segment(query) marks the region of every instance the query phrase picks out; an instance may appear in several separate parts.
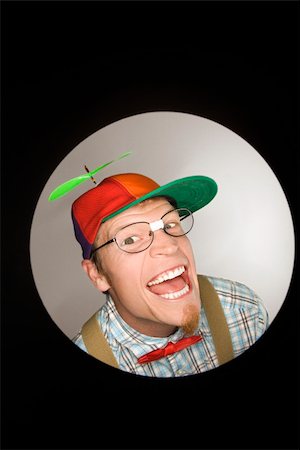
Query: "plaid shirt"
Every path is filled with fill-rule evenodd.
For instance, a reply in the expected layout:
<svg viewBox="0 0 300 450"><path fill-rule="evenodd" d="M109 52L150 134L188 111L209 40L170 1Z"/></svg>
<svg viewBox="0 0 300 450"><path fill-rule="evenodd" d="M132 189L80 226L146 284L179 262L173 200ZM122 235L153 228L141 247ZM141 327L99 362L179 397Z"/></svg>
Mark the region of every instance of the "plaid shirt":
<svg viewBox="0 0 300 450"><path fill-rule="evenodd" d="M120 369L134 374L155 377L173 377L191 375L211 370L219 365L207 319L202 306L198 330L193 334L200 334L203 339L195 344L176 353L146 364L138 364L137 359L144 354L167 345L170 341L175 342L183 337L183 331L179 328L173 335L163 338L146 336L131 328L121 317L116 310L113 300L108 296L106 302L97 313L97 319L119 365ZM256 294L246 286L240 283L213 277L207 277L217 292L224 311L232 341L234 357L238 356L254 344L265 331L269 324L268 314L262 302ZM82 350L87 351L80 332L73 340Z"/></svg>

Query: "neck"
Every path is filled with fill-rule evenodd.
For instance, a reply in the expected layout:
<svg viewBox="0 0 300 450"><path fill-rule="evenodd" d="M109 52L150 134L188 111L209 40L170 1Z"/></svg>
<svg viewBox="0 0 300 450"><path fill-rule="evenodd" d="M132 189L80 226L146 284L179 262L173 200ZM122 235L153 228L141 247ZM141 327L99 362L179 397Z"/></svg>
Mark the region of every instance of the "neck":
<svg viewBox="0 0 300 450"><path fill-rule="evenodd" d="M123 314L118 311L123 320L131 327L138 332L147 336L156 337L167 337L173 334L178 328L176 326L152 321L144 319L140 320L135 320L131 317L127 317Z"/></svg>
<svg viewBox="0 0 300 450"><path fill-rule="evenodd" d="M111 297L117 311L123 320L132 328L142 334L152 337L167 337L173 334L178 328L177 326L163 323L154 321L147 319L137 318L132 315L123 307L121 303L115 300L112 294Z"/></svg>

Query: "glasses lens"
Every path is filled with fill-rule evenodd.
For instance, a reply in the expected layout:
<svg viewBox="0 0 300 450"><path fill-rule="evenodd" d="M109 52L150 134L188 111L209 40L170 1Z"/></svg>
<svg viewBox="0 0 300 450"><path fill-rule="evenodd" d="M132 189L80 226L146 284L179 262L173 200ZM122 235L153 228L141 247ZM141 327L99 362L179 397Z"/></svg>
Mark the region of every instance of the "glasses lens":
<svg viewBox="0 0 300 450"><path fill-rule="evenodd" d="M194 219L191 211L185 208L180 208L169 212L162 217L162 219L165 225L164 229L167 234L174 236L181 236L186 234L193 228Z"/></svg>
<svg viewBox="0 0 300 450"><path fill-rule="evenodd" d="M142 223L136 223L129 225L118 231L116 235L116 242L119 248L124 251L130 253L137 253L143 251L148 248L151 244L153 239L153 233L151 233L150 228L148 223L140 222Z"/></svg>

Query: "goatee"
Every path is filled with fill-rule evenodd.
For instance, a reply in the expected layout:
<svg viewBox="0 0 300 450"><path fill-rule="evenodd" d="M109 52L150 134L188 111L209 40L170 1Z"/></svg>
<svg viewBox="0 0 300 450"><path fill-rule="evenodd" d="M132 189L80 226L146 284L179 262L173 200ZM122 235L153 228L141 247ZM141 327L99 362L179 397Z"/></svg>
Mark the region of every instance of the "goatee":
<svg viewBox="0 0 300 450"><path fill-rule="evenodd" d="M199 323L200 313L197 307L193 305L190 305L185 309L184 314L182 328L185 335L190 335L194 333L197 328Z"/></svg>

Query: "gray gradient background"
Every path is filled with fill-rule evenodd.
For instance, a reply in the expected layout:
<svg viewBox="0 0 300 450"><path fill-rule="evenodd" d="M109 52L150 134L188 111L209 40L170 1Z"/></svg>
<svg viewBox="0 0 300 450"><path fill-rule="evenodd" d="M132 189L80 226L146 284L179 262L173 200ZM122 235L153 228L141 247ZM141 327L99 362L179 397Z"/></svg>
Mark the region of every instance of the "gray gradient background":
<svg viewBox="0 0 300 450"><path fill-rule="evenodd" d="M47 199L52 190L64 181L84 173L84 164L91 170L127 151L131 151L132 155L109 166L95 176L97 182L110 175L123 172L139 172L151 177L161 185L177 178L193 175L204 175L212 177L218 184L218 194L210 204L195 214L195 225L189 235L194 251L198 273L232 279L244 283L256 291L266 306L272 321L280 309L288 290L293 270L295 245L292 218L285 195L272 170L256 150L234 132L217 123L201 117L183 113L167 112L154 112L137 115L123 119L101 129L84 140L60 163L47 182L38 201L32 223L30 245L31 264L35 283L44 306L57 326L70 338L78 332L81 326L104 302L105 296L95 289L81 267L81 249L74 236L70 210L72 202L81 194L95 185L88 181L82 184L67 195L51 203Z"/></svg>

